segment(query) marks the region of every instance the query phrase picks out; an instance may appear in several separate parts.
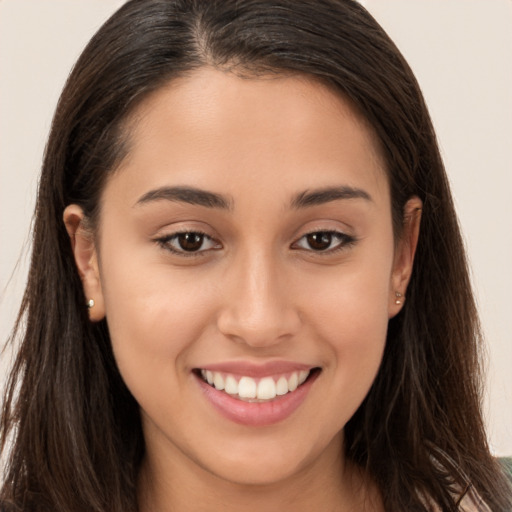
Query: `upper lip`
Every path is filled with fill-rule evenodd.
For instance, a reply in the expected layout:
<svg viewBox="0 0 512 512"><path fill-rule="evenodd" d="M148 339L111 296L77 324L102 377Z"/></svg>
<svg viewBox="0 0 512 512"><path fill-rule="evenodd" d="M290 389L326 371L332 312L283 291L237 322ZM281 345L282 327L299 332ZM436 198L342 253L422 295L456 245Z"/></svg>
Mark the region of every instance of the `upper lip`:
<svg viewBox="0 0 512 512"><path fill-rule="evenodd" d="M307 371L311 370L317 366L288 361L277 360L263 363L257 363L246 361L231 361L209 364L196 368L198 369L209 370L213 372L221 372L235 375L246 376L254 378L261 378L278 374L285 374L293 372L306 370Z"/></svg>

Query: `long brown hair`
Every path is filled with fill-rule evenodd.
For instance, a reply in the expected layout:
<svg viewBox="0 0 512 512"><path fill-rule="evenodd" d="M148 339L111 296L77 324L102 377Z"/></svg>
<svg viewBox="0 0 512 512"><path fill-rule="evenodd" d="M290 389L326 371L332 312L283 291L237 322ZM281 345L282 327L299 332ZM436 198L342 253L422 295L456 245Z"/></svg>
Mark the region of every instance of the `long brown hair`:
<svg viewBox="0 0 512 512"><path fill-rule="evenodd" d="M74 202L82 207L93 227L99 214L99 199L106 179L129 150L126 144L130 115L142 99L172 79L205 65L251 75L294 72L314 77L331 86L352 103L369 122L380 141L391 188L393 218L396 236L400 236L404 203L415 194L424 202L421 231L415 266L403 311L390 322L383 363L370 392L346 428L346 456L368 471L380 487L386 510L429 510L425 496L446 511L457 510L454 489L465 490L470 482L494 511L502 511L511 505L510 493L502 473L488 450L480 406L479 326L456 215L429 114L413 74L394 44L362 6L351 0L133 0L124 5L93 37L72 71L59 102L45 154L35 215L32 263L28 282L16 328L21 342L8 385L2 411L0 449L9 455L0 499L15 510L125 512L137 510L136 480L144 449L138 407L119 375L111 348L106 322L89 323L83 292L62 218L64 207Z"/></svg>

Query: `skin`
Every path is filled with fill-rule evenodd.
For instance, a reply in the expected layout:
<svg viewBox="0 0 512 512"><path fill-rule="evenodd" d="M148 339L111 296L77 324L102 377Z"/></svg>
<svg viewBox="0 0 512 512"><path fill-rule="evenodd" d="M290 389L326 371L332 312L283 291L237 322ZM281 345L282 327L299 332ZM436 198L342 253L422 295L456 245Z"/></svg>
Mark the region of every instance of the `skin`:
<svg viewBox="0 0 512 512"><path fill-rule="evenodd" d="M140 477L140 510L215 510L220 502L225 510L381 510L380 498L370 479L343 459L344 426L365 397L378 371L384 349L388 319L399 312L403 304L396 304L396 290L405 295L412 268L419 227L420 199L412 198L405 207L403 236L397 241L393 237L389 185L373 132L344 99L319 83L297 76L247 79L206 67L159 90L143 103L133 117L129 154L109 179L103 193L98 233L90 234L83 225L83 213L77 205L69 205L64 215L87 298L96 300L90 312L91 321L107 318L116 360L126 384L140 405L147 451ZM303 402L293 414L276 424L258 427L236 424L218 413L204 397L192 369L228 361L263 363L279 359L322 369ZM174 186L191 187L221 194L227 208L212 207L163 198L140 201L151 190ZM325 200L319 204L296 207L299 194L329 187L352 187L368 196ZM206 233L201 251L185 255L169 250L179 245L172 235L178 231ZM326 250L314 250L305 235L314 232L339 232Z"/></svg>

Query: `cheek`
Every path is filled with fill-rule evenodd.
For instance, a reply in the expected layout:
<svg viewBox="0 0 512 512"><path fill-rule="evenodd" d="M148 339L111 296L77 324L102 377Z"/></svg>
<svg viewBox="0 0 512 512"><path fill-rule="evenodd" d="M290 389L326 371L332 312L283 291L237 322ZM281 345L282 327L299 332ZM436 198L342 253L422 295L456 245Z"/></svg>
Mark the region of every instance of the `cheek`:
<svg viewBox="0 0 512 512"><path fill-rule="evenodd" d="M303 283L304 288L307 292L303 308L309 312L310 321L324 327L330 333L329 338L336 338L336 334L344 338L344 334L351 333L350 339L355 343L364 343L369 333L373 332L377 335L384 336L387 328L389 298L392 263L392 250L386 251L381 250L375 250L375 256L371 251L367 251L360 257L356 257L352 260L324 274L317 274L311 277L308 282ZM369 336L370 340L375 337Z"/></svg>
<svg viewBox="0 0 512 512"><path fill-rule="evenodd" d="M332 380L347 414L343 421L348 421L368 392L377 374L382 358L387 336L389 291L391 260L387 258L382 260L381 264L374 260L372 265L361 265L356 269L355 265L345 272L341 269L338 278L316 283L315 292L308 294L308 312L307 321L326 350L324 354L325 371Z"/></svg>
<svg viewBox="0 0 512 512"><path fill-rule="evenodd" d="M332 360L336 365L357 368L364 374L375 372L380 362L386 338L388 322L387 309L388 299L387 288L383 286L379 291L375 285L365 293L360 288L360 281L357 289L346 288L335 291L329 296L317 297L311 302L316 305L312 313L313 317L311 321L315 326L320 338L324 339L333 354Z"/></svg>
<svg viewBox="0 0 512 512"><path fill-rule="evenodd" d="M360 309L353 308L347 307L345 316L339 315L337 322L325 327L321 332L322 338L328 343L330 350L322 372L329 385L330 395L330 407L335 413L325 418L329 433L341 431L356 412L364 400L375 380L381 364L386 341L387 317L381 313L378 318L373 315L362 315Z"/></svg>
<svg viewBox="0 0 512 512"><path fill-rule="evenodd" d="M147 387L155 388L182 385L175 377L179 374L176 370L184 368L187 354L196 340L200 338L210 317L215 290L206 286L196 287L184 273L171 272L164 265L135 265L129 260L125 261L121 258L112 258L102 264L103 275L102 282L108 325L114 353L120 372L129 388L136 397Z"/></svg>

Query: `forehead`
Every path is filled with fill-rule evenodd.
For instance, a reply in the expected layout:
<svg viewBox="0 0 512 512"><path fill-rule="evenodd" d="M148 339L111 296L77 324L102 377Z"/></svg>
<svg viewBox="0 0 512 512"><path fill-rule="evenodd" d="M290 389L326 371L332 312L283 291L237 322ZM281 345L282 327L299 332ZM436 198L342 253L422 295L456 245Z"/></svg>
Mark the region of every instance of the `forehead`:
<svg viewBox="0 0 512 512"><path fill-rule="evenodd" d="M119 169L120 174L129 173L131 184L141 188L167 185L167 181L212 189L223 187L223 192L234 190L238 181L254 182L256 192L258 182L270 181L284 190L300 184L305 189L331 185L337 179L359 182L343 184L358 186L365 184L386 194L387 180L377 141L370 126L342 96L318 81L301 75L277 75L248 78L210 68L202 68L172 81L145 99L131 117L128 132L128 154Z"/></svg>

